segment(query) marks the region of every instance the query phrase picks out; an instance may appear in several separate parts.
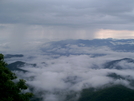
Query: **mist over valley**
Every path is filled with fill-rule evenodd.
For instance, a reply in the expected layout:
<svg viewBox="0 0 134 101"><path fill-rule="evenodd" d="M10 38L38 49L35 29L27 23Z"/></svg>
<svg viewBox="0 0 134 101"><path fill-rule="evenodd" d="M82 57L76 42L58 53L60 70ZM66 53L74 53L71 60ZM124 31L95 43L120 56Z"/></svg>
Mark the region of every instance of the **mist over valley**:
<svg viewBox="0 0 134 101"><path fill-rule="evenodd" d="M9 69L16 73L19 78L25 79L30 91L32 91L36 96L31 100L34 101L87 101L83 99L89 98L89 100L92 95L93 91L94 93L95 99L91 97L91 101L98 101L97 97L100 92L102 99L105 94L101 93L101 89L109 93L109 89L116 89L120 91L120 89L125 90L129 93L129 90L134 90L134 56L133 52L134 40L132 39L123 40L107 39L95 39L93 40L69 40L55 41L42 44L35 52L26 54L27 53L17 54L5 54L5 59L9 65L8 66ZM85 91L89 94L88 97L85 97Z"/></svg>

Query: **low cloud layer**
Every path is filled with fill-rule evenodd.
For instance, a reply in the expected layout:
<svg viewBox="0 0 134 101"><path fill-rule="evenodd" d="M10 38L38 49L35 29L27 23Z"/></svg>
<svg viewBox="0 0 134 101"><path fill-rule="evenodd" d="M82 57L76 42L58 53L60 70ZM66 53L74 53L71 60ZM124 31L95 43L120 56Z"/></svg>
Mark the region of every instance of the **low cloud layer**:
<svg viewBox="0 0 134 101"><path fill-rule="evenodd" d="M59 47L55 46L56 41L51 43L55 43L53 44L48 43L42 46L40 51L35 50L34 54L32 53L24 54L24 57L18 58L14 58L16 57L6 60L11 63L15 61L22 61L31 64L36 64L36 66L35 67L31 65L26 65L20 68L29 71L24 73L20 71L16 71L15 73L17 74L19 78L23 78L27 80L27 84L33 87L33 92L38 96L43 98L43 101L65 101L67 95L77 95L67 101L72 101L72 99L76 99L79 98L80 91L85 88L94 87L94 88L98 88L110 85L120 84L130 88L133 89L133 87L131 84L133 79L134 81L134 73L133 75L134 68L134 64L133 59L134 55L133 52L124 52L124 50L120 50L120 52L112 50L110 49L112 48L104 46L96 47L90 47L85 45L87 44L78 44L74 45L70 42L68 41L69 43L68 43L66 48L61 45L64 43L58 43ZM112 44L116 45L125 43L126 42L126 44L131 43L132 43L132 39L127 42L128 41L121 42L123 41L112 43ZM61 53L65 53L66 51L67 55ZM54 53L54 51L56 52L58 53ZM118 67L120 66L121 68ZM117 79L116 77L117 74Z"/></svg>
<svg viewBox="0 0 134 101"><path fill-rule="evenodd" d="M45 58L48 56L40 56L37 58L33 59L33 63L37 62L37 67L31 67L27 66L23 67L23 69L28 71L27 73L15 72L20 76L18 77L23 78L27 80L27 84L28 84L34 88L34 93L37 94L40 92L49 92L45 94L41 94L44 99L44 101L60 101L65 100L66 97L69 92L73 91L79 93L82 89L92 87L97 88L102 87L106 85L113 84L111 85L118 84L124 85L130 88L132 88L130 85L129 79L132 80L134 79L133 70L133 68L134 64L123 62L118 64L121 65L123 69L124 68L123 70L111 69L104 69L103 64L106 62L111 60L112 61L110 58L115 59L114 57L105 56L103 57L93 58L87 55L81 55L77 56L74 55L70 56L62 56L58 58L55 59L51 58ZM115 79L111 77L107 76L113 73L117 73L116 74L121 76L125 78L126 79ZM60 98L60 96L63 96L63 98ZM123 67L122 64L125 64Z"/></svg>

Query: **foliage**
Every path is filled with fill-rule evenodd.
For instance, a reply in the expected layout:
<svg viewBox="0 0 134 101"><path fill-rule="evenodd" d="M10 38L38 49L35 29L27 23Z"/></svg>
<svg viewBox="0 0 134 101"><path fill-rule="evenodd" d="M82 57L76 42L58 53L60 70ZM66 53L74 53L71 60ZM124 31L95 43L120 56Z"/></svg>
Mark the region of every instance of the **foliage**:
<svg viewBox="0 0 134 101"><path fill-rule="evenodd" d="M134 101L134 90L133 90L121 85L117 85L115 86L109 87L101 89L100 89L96 91L92 89L84 89L81 94L81 96L78 101Z"/></svg>
<svg viewBox="0 0 134 101"><path fill-rule="evenodd" d="M25 84L25 80L21 79L17 82L16 83L12 81L17 78L15 74L10 71L6 66L8 65L6 64L8 63L4 62L4 57L1 53L0 56L0 101L30 101L29 99L34 95L31 93L26 92L28 93L26 93L23 91L27 89L27 86Z"/></svg>

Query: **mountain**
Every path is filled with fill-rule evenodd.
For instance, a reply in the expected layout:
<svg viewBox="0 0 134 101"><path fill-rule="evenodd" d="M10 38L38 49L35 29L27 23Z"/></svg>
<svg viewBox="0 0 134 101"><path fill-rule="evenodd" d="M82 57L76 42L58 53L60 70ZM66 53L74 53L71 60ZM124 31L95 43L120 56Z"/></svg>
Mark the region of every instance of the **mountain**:
<svg viewBox="0 0 134 101"><path fill-rule="evenodd" d="M37 65L35 64L31 64L20 61L16 61L16 62L11 63L6 67L8 68L12 71L20 71L26 72L28 71L24 70L20 68L23 67L26 65L30 65L35 67Z"/></svg>
<svg viewBox="0 0 134 101"><path fill-rule="evenodd" d="M21 54L7 54L3 57L8 58L19 57L23 57L25 55Z"/></svg>
<svg viewBox="0 0 134 101"><path fill-rule="evenodd" d="M134 69L133 65L134 67L134 60L130 58L122 58L124 59L115 60L105 63L104 66L105 69L119 69L117 70L124 69ZM127 67L122 67L124 66L126 66ZM131 64L131 65L128 64L132 63ZM123 64L124 63L126 64ZM122 66L122 65L123 65L123 66Z"/></svg>
<svg viewBox="0 0 134 101"><path fill-rule="evenodd" d="M84 40L78 39L80 40L69 40L55 41L47 43L44 44L41 48L41 50L50 54L50 53L53 54L67 55L72 54L76 55L76 54L80 55L78 54L85 54L81 52L80 53L78 49L77 52L73 53L75 52L72 52L72 48L74 48L81 47L79 48L89 47L93 48L94 47L108 47L112 50L120 52L120 51L127 52L134 52L134 39L122 39L118 40L112 39L98 39L88 40Z"/></svg>
<svg viewBox="0 0 134 101"><path fill-rule="evenodd" d="M87 89L82 90L81 95L78 101L134 101L134 90L133 90L121 85L115 85L117 86L112 86L104 88L97 90L93 88Z"/></svg>

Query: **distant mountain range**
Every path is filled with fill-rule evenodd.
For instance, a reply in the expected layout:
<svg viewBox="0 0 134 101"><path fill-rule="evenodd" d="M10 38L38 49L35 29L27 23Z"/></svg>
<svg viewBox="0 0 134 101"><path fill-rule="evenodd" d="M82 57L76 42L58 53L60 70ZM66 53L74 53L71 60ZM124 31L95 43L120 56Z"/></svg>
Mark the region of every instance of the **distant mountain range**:
<svg viewBox="0 0 134 101"><path fill-rule="evenodd" d="M19 57L23 57L25 55L21 54L7 54L3 57L8 58Z"/></svg>
<svg viewBox="0 0 134 101"><path fill-rule="evenodd" d="M104 47L102 46L108 47L113 50L116 51L130 52L134 52L134 39L124 39L120 40L110 39L96 39L92 40L66 40L51 42L47 43L42 46L41 50L48 53L59 54L64 55L75 54L77 53L71 53L73 52L69 51L72 47L69 46L74 45L75 45L79 47ZM58 51L61 49L67 49L65 50L63 51L65 52ZM81 54L83 53L79 53L77 54Z"/></svg>
<svg viewBox="0 0 134 101"><path fill-rule="evenodd" d="M125 58L121 59L115 60L108 62L107 61L104 65L103 63L104 66L102 67L105 69L119 69L117 70L126 69L134 69L134 64L134 60L130 58ZM24 70L19 68L22 67L26 65L30 65L34 67L37 65L35 64L31 64L20 61L16 61L17 62L10 63L7 67L11 70L15 70L22 71ZM125 62L127 66L127 62L129 65L129 63L133 64L132 66L128 66L124 68L120 65L120 62ZM97 67L94 68L97 69ZM98 69L100 69L99 67Z"/></svg>

